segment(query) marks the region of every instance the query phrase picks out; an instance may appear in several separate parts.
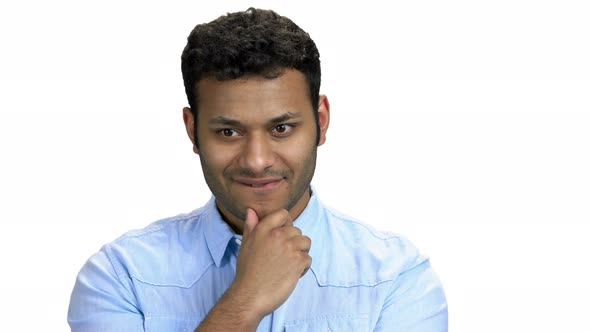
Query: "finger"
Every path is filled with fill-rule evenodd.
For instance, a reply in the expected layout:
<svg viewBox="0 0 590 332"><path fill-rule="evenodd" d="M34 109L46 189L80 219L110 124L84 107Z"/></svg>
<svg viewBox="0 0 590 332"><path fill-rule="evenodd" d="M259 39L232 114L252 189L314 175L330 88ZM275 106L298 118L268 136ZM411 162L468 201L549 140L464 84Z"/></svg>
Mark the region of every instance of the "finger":
<svg viewBox="0 0 590 332"><path fill-rule="evenodd" d="M303 271L300 277L300 278L304 276L310 268L312 263L312 258L309 256L308 255L309 259L309 263L305 269Z"/></svg>
<svg viewBox="0 0 590 332"><path fill-rule="evenodd" d="M294 225L294 220L292 218L290 213L288 213L288 218L284 224L282 225L284 226L288 226L293 227Z"/></svg>
<svg viewBox="0 0 590 332"><path fill-rule="evenodd" d="M243 238L243 240L247 239L250 235L251 231L252 232L259 222L258 216L254 210L250 208L248 208L246 212L246 219L244 223Z"/></svg>
<svg viewBox="0 0 590 332"><path fill-rule="evenodd" d="M289 226L285 225L286 226L283 226L279 229L276 230L284 233L284 237L287 239L296 238L298 238L302 236L302 231L298 228L293 226Z"/></svg>
<svg viewBox="0 0 590 332"><path fill-rule="evenodd" d="M290 223L292 224L292 220L290 215L288 211L284 209L280 209L269 214L264 217L260 222L260 226L264 227L264 229L270 230L286 225Z"/></svg>
<svg viewBox="0 0 590 332"><path fill-rule="evenodd" d="M294 240L295 247L296 249L304 252L309 253L311 246L311 240L309 237L305 236L302 236Z"/></svg>
<svg viewBox="0 0 590 332"><path fill-rule="evenodd" d="M309 267L306 267L300 277L300 278L304 276L307 272L309 269Z"/></svg>

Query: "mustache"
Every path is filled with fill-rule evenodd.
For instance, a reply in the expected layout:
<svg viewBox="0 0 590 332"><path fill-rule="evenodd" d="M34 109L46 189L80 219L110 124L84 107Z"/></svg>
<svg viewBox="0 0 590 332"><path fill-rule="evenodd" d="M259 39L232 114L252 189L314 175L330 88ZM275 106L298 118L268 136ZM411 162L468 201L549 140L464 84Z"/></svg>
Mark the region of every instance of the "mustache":
<svg viewBox="0 0 590 332"><path fill-rule="evenodd" d="M226 171L224 175L227 177L241 177L258 178L277 177L281 177L285 178L290 176L291 172L284 170L274 170L270 169L263 172L255 172L250 169L241 168L243 169L235 169Z"/></svg>

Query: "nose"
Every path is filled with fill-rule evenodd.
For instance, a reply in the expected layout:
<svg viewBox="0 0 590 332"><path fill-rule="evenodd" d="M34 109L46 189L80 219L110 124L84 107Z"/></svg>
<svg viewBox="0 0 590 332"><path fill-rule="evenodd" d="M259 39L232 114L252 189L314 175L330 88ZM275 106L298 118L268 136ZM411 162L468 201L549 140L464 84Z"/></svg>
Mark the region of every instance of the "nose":
<svg viewBox="0 0 590 332"><path fill-rule="evenodd" d="M263 133L251 133L247 139L240 158L240 167L253 173L253 175L260 175L264 174L265 170L270 168L273 166L275 159L272 143L269 137Z"/></svg>

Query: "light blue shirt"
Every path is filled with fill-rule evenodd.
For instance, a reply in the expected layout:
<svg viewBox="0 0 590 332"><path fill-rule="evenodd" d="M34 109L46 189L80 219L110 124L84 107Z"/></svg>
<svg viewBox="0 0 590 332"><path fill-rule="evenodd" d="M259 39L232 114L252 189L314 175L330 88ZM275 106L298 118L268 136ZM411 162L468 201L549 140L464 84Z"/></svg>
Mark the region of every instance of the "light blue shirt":
<svg viewBox="0 0 590 332"><path fill-rule="evenodd" d="M236 261L240 241L221 217L212 198L205 206L190 213L158 221L141 230L129 232L103 248L89 259L78 275L69 306L68 321L73 331L159 331L194 331L232 282L235 275ZM433 271L427 258L421 255L409 241L398 235L376 231L370 227L323 206L314 192L308 205L293 224L312 239L310 254L313 260L310 270L300 279L295 289L286 302L262 320L257 331L347 331L351 332L374 331L447 331L447 305L441 283Z"/></svg>

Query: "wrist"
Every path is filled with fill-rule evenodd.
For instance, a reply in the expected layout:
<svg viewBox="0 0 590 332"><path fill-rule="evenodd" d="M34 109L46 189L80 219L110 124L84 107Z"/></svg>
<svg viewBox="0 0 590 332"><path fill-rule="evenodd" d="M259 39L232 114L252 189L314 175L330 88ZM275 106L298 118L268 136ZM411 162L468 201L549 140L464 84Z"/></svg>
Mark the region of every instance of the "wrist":
<svg viewBox="0 0 590 332"><path fill-rule="evenodd" d="M260 322L264 316L254 309L250 300L234 288L230 286L217 303L211 310L195 331L196 332L229 331L240 331L255 332Z"/></svg>
<svg viewBox="0 0 590 332"><path fill-rule="evenodd" d="M225 293L220 301L225 302L233 308L232 311L233 312L240 316L240 320L246 322L248 326L252 326L257 327L266 314L263 310L261 310L257 304L256 297L244 290L244 288L232 283Z"/></svg>

